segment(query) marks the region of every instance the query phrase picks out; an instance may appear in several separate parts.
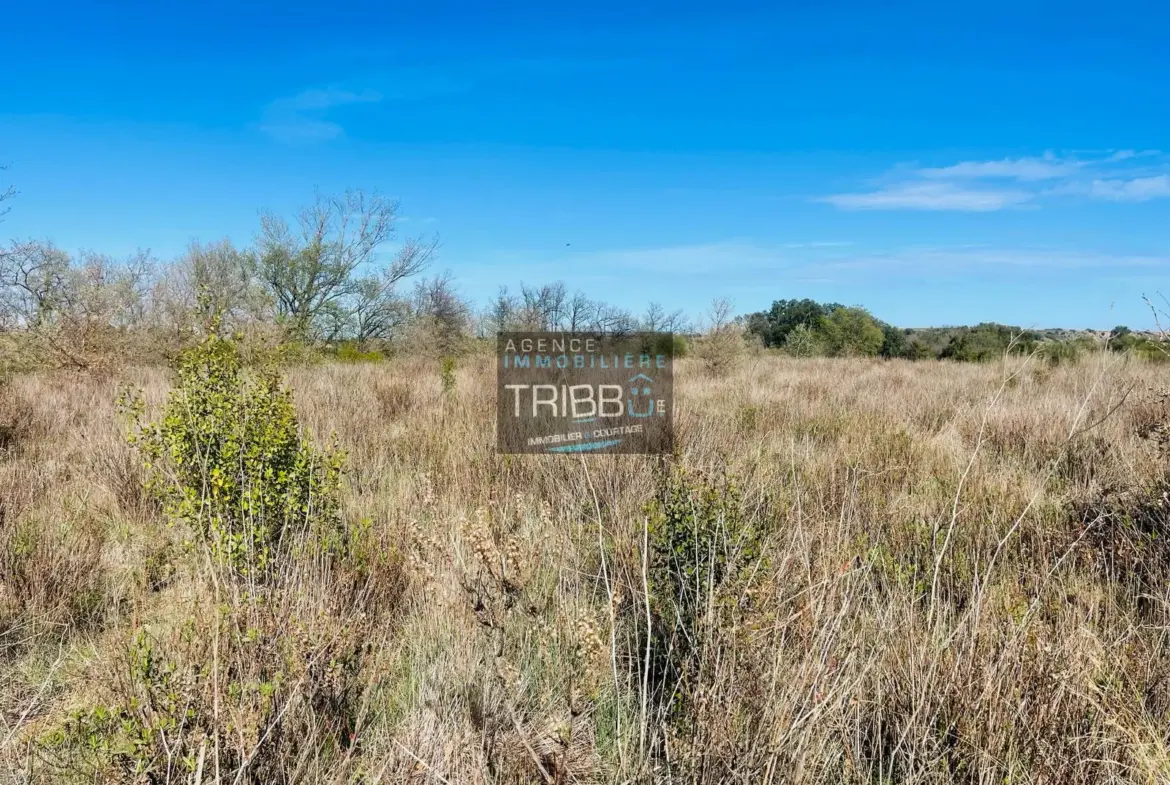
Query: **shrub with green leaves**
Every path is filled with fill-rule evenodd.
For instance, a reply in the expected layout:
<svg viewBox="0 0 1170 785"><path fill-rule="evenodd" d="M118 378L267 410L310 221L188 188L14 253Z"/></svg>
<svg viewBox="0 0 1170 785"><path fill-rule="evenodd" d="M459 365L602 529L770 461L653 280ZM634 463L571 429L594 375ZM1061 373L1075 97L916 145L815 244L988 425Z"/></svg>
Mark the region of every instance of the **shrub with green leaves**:
<svg viewBox="0 0 1170 785"><path fill-rule="evenodd" d="M374 363L383 361L385 358L379 351L366 349L359 343L352 341L345 341L337 348L336 355L338 360L344 363Z"/></svg>
<svg viewBox="0 0 1170 785"><path fill-rule="evenodd" d="M676 725L686 722L690 712L690 702L704 678L707 659L719 630L729 629L727 614L736 612L761 558L761 533L743 513L739 488L727 477L711 478L676 468L665 477L657 498L648 506L650 547L649 582L651 621L651 677L658 690L660 705Z"/></svg>
<svg viewBox="0 0 1170 785"><path fill-rule="evenodd" d="M343 457L338 451L319 452L300 434L293 399L272 364L246 370L235 342L220 335L215 325L203 342L180 355L176 364L178 383L168 399L161 421L146 423L141 395L125 395L120 405L135 421L130 441L142 451L151 474L151 489L163 499L171 519L188 523L216 560L253 579L270 574L277 556L306 541L306 536L320 547L331 549L340 546L339 488Z"/></svg>
<svg viewBox="0 0 1170 785"><path fill-rule="evenodd" d="M440 377L444 394L449 394L453 392L456 386L455 367L455 358L451 356L443 356L440 362Z"/></svg>

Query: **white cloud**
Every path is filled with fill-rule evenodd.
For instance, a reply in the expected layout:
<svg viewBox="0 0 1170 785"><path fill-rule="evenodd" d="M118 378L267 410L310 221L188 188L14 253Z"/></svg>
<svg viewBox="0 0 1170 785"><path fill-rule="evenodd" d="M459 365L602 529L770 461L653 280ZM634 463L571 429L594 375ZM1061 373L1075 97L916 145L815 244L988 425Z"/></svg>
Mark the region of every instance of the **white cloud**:
<svg viewBox="0 0 1170 785"><path fill-rule="evenodd" d="M1013 269L1040 268L1075 270L1110 270L1162 267L1170 261L1168 257L1047 248L941 247L918 247L860 255L839 261L831 266L856 269L863 268L889 272L898 269L918 275L934 272L950 273L995 270L1006 272Z"/></svg>
<svg viewBox="0 0 1170 785"><path fill-rule="evenodd" d="M907 176L904 168L897 182L874 191L836 194L817 199L842 209L861 210L942 210L989 212L1040 201L1051 197L1068 196L1118 202L1137 202L1170 196L1170 160L1160 151L1117 150L1088 157L1059 156L1049 151L1042 156L962 161L948 166L916 168Z"/></svg>
<svg viewBox="0 0 1170 785"><path fill-rule="evenodd" d="M377 102L381 100L381 95L375 91L367 90L355 92L333 88L319 89L314 88L305 90L295 96L274 100L268 107L269 111L281 111L300 112L323 111L334 107L352 104Z"/></svg>
<svg viewBox="0 0 1170 785"><path fill-rule="evenodd" d="M283 121L261 123L258 127L261 131L278 141L285 143L310 142L328 141L344 135L344 129L338 124L326 121L314 120L302 117L294 117Z"/></svg>
<svg viewBox="0 0 1170 785"><path fill-rule="evenodd" d="M832 195L821 199L842 209L859 210L892 210L907 209L912 210L986 212L1024 204L1032 199L1033 195L1026 191L1010 189L975 189L962 187L951 183L919 183L911 182L896 185L870 192Z"/></svg>
<svg viewBox="0 0 1170 785"><path fill-rule="evenodd" d="M923 177L931 179L967 179L990 178L1015 179L1021 181L1035 181L1066 177L1074 174L1081 165L1077 162L1060 160L1053 156L1047 155L1042 158L1031 157L985 161L965 161L946 167L920 169L917 173Z"/></svg>
<svg viewBox="0 0 1170 785"><path fill-rule="evenodd" d="M296 95L275 100L265 108L264 117L257 127L275 140L286 143L329 141L344 136L344 128L336 122L325 119L324 115L331 109L343 106L379 102L383 96L372 90L356 92L334 88L304 90Z"/></svg>
<svg viewBox="0 0 1170 785"><path fill-rule="evenodd" d="M1089 196L1099 199L1122 202L1137 202L1170 196L1170 175L1166 174L1126 180L1119 179L1093 180L1089 187Z"/></svg>

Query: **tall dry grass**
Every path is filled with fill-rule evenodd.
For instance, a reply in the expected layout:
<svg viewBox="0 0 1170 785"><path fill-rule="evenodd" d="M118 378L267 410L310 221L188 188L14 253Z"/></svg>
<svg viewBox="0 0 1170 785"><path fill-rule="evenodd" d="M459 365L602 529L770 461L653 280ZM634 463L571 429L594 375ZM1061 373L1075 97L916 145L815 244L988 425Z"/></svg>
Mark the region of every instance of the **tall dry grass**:
<svg viewBox="0 0 1170 785"><path fill-rule="evenodd" d="M297 368L288 373L304 428L348 453L344 514L365 555L357 588L307 561L291 564L279 608L248 611L270 647L305 667L277 690L288 712L253 728L234 756L192 738L161 740L198 753L197 769L173 760L147 774L101 766L103 731L83 715L93 706L126 706L128 663L144 633L195 683L210 667L214 601L186 532L163 521L113 407L121 383L140 385L154 408L166 397L167 375L150 369L108 381L73 375L22 376L0 391L0 771L0 781L309 782L746 782L1053 783L1158 782L1170 780L1170 665L1167 661L1169 531L1156 494L1167 468L1156 441L1141 436L1168 419L1158 368L1104 357L1055 368L1025 359L990 365L781 358L764 355L717 376L686 360L677 371L677 456L503 456L494 454L492 364L486 357L464 361L447 393L437 361ZM736 567L695 588L691 618L667 618L660 609L664 555L654 550L666 487L694 509L715 535L704 545ZM215 721L236 730L250 726L228 712L253 706L236 695L192 689L192 702L218 701ZM356 657L343 672L314 668L341 636ZM268 678L245 667L251 649L229 648L249 679ZM344 679L333 693L306 683ZM664 650L663 623L675 631L671 650ZM733 487L734 504L711 501ZM346 700L318 706L341 689ZM77 717L91 722L78 738Z"/></svg>

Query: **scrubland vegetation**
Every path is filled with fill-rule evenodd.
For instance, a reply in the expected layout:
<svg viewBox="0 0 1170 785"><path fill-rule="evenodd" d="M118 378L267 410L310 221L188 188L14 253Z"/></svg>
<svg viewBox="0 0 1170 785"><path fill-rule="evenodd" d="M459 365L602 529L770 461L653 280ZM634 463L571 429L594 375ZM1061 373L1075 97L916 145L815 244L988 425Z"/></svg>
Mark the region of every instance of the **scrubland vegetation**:
<svg viewBox="0 0 1170 785"><path fill-rule="evenodd" d="M1162 337L1119 329L1107 336L1056 337L989 325L938 332L898 330L860 309L790 300L741 319L721 300L697 325L652 303L640 317L553 284L505 291L477 310L444 274L424 278L438 247L433 239L408 240L380 267L373 254L394 235L394 203L356 193L315 202L292 228L266 215L254 248L196 244L177 262L70 255L41 240L12 243L0 257L0 783L296 783L452 782L1147 783L1170 781L1170 413ZM510 456L495 453L493 334L500 329L669 330L676 332L676 451L670 456Z"/></svg>
<svg viewBox="0 0 1170 785"><path fill-rule="evenodd" d="M106 374L48 371L11 376L0 392L0 779L6 782L996 782L1161 782L1170 777L1170 711L1167 403L1160 366L1109 352L1055 366L1031 354L983 364L788 357L751 351L712 370L697 351L677 368L677 447L675 456L513 457L494 453L491 356L277 365L223 337L206 336L169 371L137 366Z"/></svg>

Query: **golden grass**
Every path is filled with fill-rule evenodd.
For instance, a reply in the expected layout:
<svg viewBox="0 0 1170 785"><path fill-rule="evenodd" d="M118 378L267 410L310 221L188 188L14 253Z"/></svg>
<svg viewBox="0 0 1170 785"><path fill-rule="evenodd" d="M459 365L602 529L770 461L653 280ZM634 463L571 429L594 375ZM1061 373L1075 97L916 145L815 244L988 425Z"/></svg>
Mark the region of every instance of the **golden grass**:
<svg viewBox="0 0 1170 785"><path fill-rule="evenodd" d="M988 365L757 357L717 377L687 360L676 370L677 458L504 456L494 454L494 379L490 357L465 360L452 393L444 395L437 361L306 367L288 372L303 426L318 440L333 439L348 455L345 513L372 553L391 555L357 599L335 613L362 636L361 713L345 751L284 750L268 777L299 782L954 782L1160 782L1170 779L1167 553L1131 538L1110 507L1162 482L1166 468L1154 445L1136 434L1167 415L1146 391L1163 382L1156 367L1105 357L1053 368L1024 360ZM71 763L43 750L44 735L78 707L111 699L130 640L206 617L207 587L183 530L169 528L141 487L143 472L113 408L120 383L141 386L154 407L166 397L167 375L143 369L107 380L65 374L16 377L0 394L0 561L0 771L0 782L50 782L76 775ZM735 478L745 518L765 543L747 598L703 634L688 723L667 717L644 670L646 509L671 461L694 473ZM296 613L334 603L307 572ZM216 781L209 761L200 781Z"/></svg>

